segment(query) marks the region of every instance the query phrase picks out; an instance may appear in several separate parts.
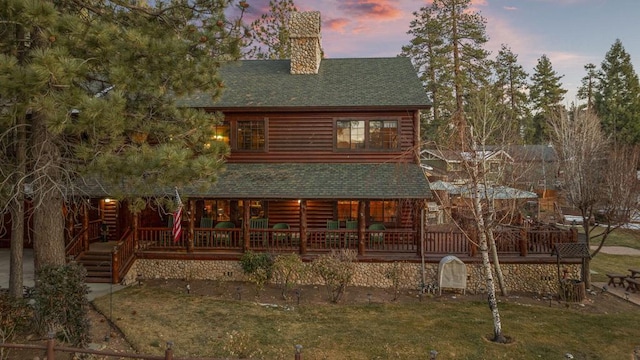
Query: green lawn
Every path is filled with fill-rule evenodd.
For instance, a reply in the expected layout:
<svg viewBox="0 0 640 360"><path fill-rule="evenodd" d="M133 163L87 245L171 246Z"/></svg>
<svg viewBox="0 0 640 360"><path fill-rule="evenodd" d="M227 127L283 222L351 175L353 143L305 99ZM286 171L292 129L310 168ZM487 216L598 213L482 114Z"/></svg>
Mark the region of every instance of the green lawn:
<svg viewBox="0 0 640 360"><path fill-rule="evenodd" d="M304 360L323 359L428 359L429 350L437 350L439 359L563 359L565 353L572 353L575 359L628 359L640 338L640 308L626 303L627 312L613 310L607 313L595 313L579 306L566 307L556 304L550 306L543 301L528 305L502 301L500 309L505 334L515 341L502 346L485 340L492 331L492 319L485 301L467 300L460 302L431 299L402 303L349 305L319 304L290 307L268 307L249 301L217 300L211 297L184 293L144 285L127 288L112 294L113 320L136 349L143 353L162 354L166 341L174 342L175 357L217 357L279 359L293 359L294 344L302 344ZM108 315L110 306L109 296L94 301L99 310Z"/></svg>

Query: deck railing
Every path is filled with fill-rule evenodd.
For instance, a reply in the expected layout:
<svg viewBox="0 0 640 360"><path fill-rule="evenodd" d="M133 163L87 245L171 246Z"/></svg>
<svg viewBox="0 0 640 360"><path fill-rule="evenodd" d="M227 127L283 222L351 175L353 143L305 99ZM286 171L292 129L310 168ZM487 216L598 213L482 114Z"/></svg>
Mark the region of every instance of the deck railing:
<svg viewBox="0 0 640 360"><path fill-rule="evenodd" d="M548 229L538 230L518 228L507 228L494 231L494 237L499 255L520 256L550 254L554 243L577 241L577 236L571 230L557 229ZM417 233L410 229L402 229L368 230L364 232L364 252L405 253L419 254L420 240ZM473 256L478 254L477 235L457 231L426 231L424 239L425 254L453 254ZM249 236L249 249L257 251L274 252L299 251L301 247L301 238L299 229L269 229L251 229ZM226 229L208 228L194 228L193 251L204 251L227 250L242 251L244 244L243 228ZM338 249L359 249L358 231L349 229L329 230L328 229L307 229L306 240L306 248L308 252L322 252ZM139 242L141 250L186 249L188 245L188 231L184 231L178 242L173 241L171 228L139 228Z"/></svg>

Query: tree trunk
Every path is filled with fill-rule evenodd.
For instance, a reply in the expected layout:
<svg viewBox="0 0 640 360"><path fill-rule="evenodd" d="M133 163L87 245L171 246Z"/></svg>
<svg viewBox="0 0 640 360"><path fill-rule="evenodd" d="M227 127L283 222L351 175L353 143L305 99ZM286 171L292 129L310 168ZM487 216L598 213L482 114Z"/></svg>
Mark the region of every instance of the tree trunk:
<svg viewBox="0 0 640 360"><path fill-rule="evenodd" d="M489 213L488 224L484 224L485 226L488 245L491 250L491 257L493 265L495 271L502 296L508 296L508 291L501 268L497 251L494 235L492 230L495 228L494 223L495 216L496 210L492 203L494 201L489 201Z"/></svg>
<svg viewBox="0 0 640 360"><path fill-rule="evenodd" d="M21 298L23 295L23 287L24 283L23 274L24 218L25 218L24 195L24 188L26 168L27 134L25 114L17 114L16 119L16 146L15 151L16 155L15 159L16 170L14 174L14 180L16 197L12 200L11 210L12 228L10 250L9 295L15 298ZM18 47L18 60L22 65L25 60L25 47L24 42L20 41ZM24 39L24 29L22 25L16 25L16 39Z"/></svg>
<svg viewBox="0 0 640 360"><path fill-rule="evenodd" d="M33 142L31 150L34 153L30 156L34 160L33 169L35 179L32 184L34 191L34 211L33 215L34 223L34 263L36 271L45 266L61 266L65 264L65 245L64 236L65 226L63 212L62 186L61 175L62 164L58 149L52 140L45 122L45 115L36 113L32 117L32 138Z"/></svg>
<svg viewBox="0 0 640 360"><path fill-rule="evenodd" d="M9 287L9 296L16 298L21 298L23 295L23 254L24 232L24 201L22 196L18 196L14 204L11 208L11 214L12 228L10 248L10 264Z"/></svg>
<svg viewBox="0 0 640 360"><path fill-rule="evenodd" d="M42 202L39 206L34 209L34 259L36 267L36 271L45 266L63 266L65 263L64 218L62 214L62 199L58 196L52 196L51 198Z"/></svg>
<svg viewBox="0 0 640 360"><path fill-rule="evenodd" d="M505 343L506 339L502 332L501 318L499 313L491 264L489 260L489 252L484 220L482 216L476 216L476 223L479 240L480 249L483 267L486 278L486 285L488 293L488 304L492 314L494 326L494 336L492 341L499 343ZM480 201L480 196L477 195L480 192L476 191L476 195L473 199L474 210L476 214L482 214L482 207Z"/></svg>
<svg viewBox="0 0 640 360"><path fill-rule="evenodd" d="M492 230L488 230L487 235L488 245L491 250L491 257L494 269L497 277L500 290L502 296L508 296L508 291L501 268L498 255L495 240Z"/></svg>

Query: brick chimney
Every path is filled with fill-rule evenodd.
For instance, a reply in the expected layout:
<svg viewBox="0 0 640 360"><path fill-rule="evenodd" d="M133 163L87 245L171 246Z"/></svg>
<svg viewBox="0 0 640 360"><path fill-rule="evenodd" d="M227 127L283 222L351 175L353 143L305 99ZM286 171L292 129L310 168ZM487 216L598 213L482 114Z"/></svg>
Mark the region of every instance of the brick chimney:
<svg viewBox="0 0 640 360"><path fill-rule="evenodd" d="M320 32L321 24L319 11L313 11L309 12L292 13L289 22L289 29L291 45L291 61L290 74L317 74L319 69L322 53L320 42L321 38Z"/></svg>

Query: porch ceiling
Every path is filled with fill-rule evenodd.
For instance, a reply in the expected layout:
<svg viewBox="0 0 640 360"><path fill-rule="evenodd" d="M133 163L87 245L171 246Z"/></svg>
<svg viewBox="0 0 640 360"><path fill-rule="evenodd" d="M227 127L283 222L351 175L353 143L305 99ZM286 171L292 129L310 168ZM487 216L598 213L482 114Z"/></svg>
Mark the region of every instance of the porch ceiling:
<svg viewBox="0 0 640 360"><path fill-rule="evenodd" d="M220 174L218 181L207 190L184 189L185 193L193 197L220 198L299 199L420 199L431 197L428 182L421 168L414 164L352 164L288 163L286 164L227 164L224 172Z"/></svg>

